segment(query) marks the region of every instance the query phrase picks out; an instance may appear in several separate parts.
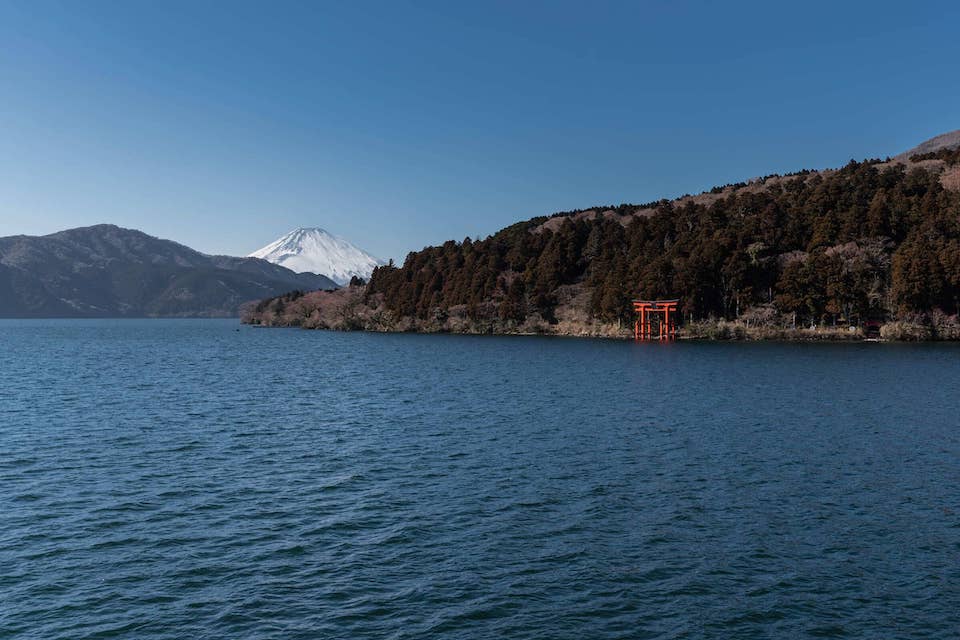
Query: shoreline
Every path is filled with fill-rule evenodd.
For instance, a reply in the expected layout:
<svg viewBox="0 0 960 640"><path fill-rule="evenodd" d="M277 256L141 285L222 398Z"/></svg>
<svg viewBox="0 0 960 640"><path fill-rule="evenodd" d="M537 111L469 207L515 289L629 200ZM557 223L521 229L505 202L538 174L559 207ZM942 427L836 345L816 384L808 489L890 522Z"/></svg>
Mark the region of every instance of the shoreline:
<svg viewBox="0 0 960 640"><path fill-rule="evenodd" d="M557 306L553 315L548 318L535 312L516 319L504 316L494 304L470 311L464 304L449 308L433 307L426 316L399 315L387 307L382 294L365 295L365 287L347 287L336 291L299 292L251 303L241 308L240 323L253 326L274 327L293 327L307 329L404 333L443 333L469 335L512 335L582 337L634 340L633 320L602 320L589 314L578 297ZM960 341L960 318L938 312L905 316L869 325L826 322L815 326L797 326L781 314L751 314L732 320L711 318L686 322L677 328L676 340L810 342L854 342L875 341L895 342Z"/></svg>
<svg viewBox="0 0 960 640"><path fill-rule="evenodd" d="M669 340L652 339L648 340L636 340L630 332L612 333L529 331L487 331L475 330L455 331L443 329L352 328L334 327L307 327L295 324L264 324L241 319L240 324L259 329L295 329L311 331L352 332L379 334L400 334L511 337L545 337L575 339L596 339L631 342L659 343L664 342L759 343L819 343L823 344L898 343L959 343L959 339L938 337L906 338L865 337L860 333L846 332L841 330L757 328L742 335L712 336L699 333L693 334L679 327L676 338Z"/></svg>

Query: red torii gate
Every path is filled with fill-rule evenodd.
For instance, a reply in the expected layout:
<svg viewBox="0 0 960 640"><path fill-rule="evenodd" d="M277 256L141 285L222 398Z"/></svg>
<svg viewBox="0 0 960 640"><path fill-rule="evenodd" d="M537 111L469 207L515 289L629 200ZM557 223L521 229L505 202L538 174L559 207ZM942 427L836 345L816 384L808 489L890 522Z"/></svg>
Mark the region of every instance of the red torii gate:
<svg viewBox="0 0 960 640"><path fill-rule="evenodd" d="M639 315L634 327L635 340L648 340L653 338L652 333L651 314L663 314L659 324L659 331L658 340L668 340L676 337L676 331L675 316L678 311L679 300L633 300L633 308ZM675 317L670 317L672 311Z"/></svg>

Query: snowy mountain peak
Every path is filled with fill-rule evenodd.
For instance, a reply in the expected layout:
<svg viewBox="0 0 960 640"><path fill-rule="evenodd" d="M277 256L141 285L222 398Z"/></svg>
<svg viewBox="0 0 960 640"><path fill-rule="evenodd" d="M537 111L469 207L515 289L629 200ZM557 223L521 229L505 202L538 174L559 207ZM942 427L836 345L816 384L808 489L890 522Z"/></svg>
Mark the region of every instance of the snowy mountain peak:
<svg viewBox="0 0 960 640"><path fill-rule="evenodd" d="M296 229L257 251L251 253L249 257L261 258L300 273L309 272L325 275L338 284L346 285L354 275L368 280L374 268L385 263L342 238L334 235L319 227L302 227Z"/></svg>

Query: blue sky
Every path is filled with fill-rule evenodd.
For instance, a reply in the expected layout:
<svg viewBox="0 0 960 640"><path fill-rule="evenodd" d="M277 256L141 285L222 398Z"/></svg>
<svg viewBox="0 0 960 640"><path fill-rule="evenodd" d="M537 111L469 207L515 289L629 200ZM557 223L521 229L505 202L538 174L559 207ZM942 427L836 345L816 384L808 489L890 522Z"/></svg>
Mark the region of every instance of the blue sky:
<svg viewBox="0 0 960 640"><path fill-rule="evenodd" d="M0 235L46 233L105 221L139 229L212 253L246 254L296 226L322 226L385 258L403 259L407 252L450 239L484 236L520 219L598 204L651 201L772 172L840 165L852 158L892 155L938 133L960 128L960 3L807 2L803 3L667 2L149 2L30 2L0 2Z"/></svg>

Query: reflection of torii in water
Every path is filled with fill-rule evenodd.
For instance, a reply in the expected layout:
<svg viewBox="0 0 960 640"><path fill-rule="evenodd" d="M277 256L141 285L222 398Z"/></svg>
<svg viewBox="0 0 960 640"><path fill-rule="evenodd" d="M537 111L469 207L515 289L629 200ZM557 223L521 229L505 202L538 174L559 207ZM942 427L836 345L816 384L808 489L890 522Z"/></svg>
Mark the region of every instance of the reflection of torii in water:
<svg viewBox="0 0 960 640"><path fill-rule="evenodd" d="M676 338L676 331L675 316L678 311L679 300L633 300L634 310L639 314L639 318L635 321L634 331L635 339L640 340L648 340L652 338L651 314L663 314L659 322L659 332L658 339L663 340ZM672 312L675 317L670 317Z"/></svg>

